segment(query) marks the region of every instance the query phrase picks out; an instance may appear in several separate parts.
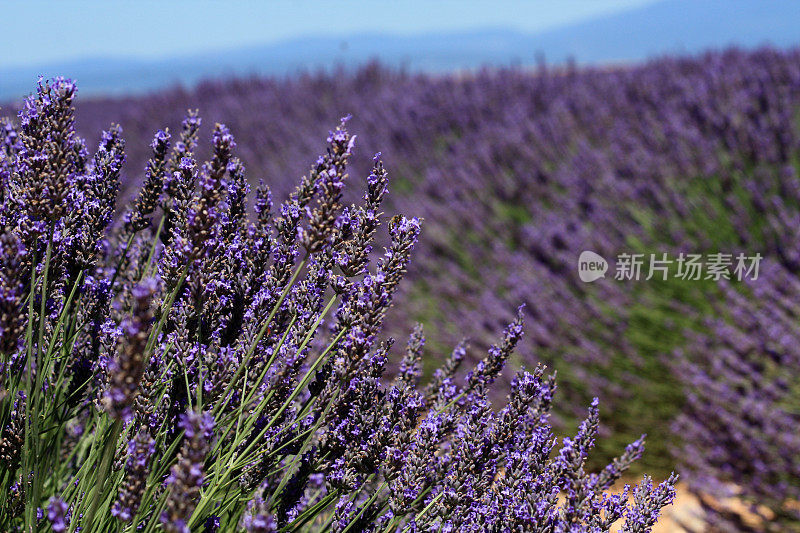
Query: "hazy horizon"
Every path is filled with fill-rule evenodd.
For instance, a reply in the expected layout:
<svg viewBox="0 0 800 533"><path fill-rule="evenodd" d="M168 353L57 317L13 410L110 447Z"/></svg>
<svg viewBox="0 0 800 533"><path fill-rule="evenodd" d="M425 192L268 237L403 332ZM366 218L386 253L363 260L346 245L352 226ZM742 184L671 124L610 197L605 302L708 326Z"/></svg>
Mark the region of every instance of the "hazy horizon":
<svg viewBox="0 0 800 533"><path fill-rule="evenodd" d="M177 0L167 3L150 0L111 3L88 0L66 3L52 3L34 0L4 6L5 15L0 21L0 35L15 52L0 56L0 68L31 66L98 58L119 58L148 61L279 43L283 41L311 37L346 38L353 35L381 32L402 36L475 30L485 28L505 28L531 34L654 3L656 0L566 0L555 4L547 1L497 0L488 11L485 3L472 0L443 0L436 2L421 0L401 0L375 3L367 9L351 0L312 3L306 0L263 2L235 0L223 4L212 0ZM29 26L18 22L34 17L45 32L32 32Z"/></svg>
<svg viewBox="0 0 800 533"><path fill-rule="evenodd" d="M0 23L0 34L13 53L0 56L0 100L8 101L29 93L38 76L64 75L78 80L83 95L139 94L177 85L191 87L201 80L248 76L282 76L340 66L355 67L376 59L390 67L433 73L467 70L488 66L535 65L542 56L551 65L574 59L579 64L616 64L637 62L667 54L694 54L707 49L734 45L748 48L768 44L782 48L800 45L800 29L793 23L800 18L800 2L776 0L767 5L747 0L568 0L555 5L541 1L501 0L490 5L476 0L427 2L412 0L378 2L365 9L352 0L320 3L313 8L308 1L262 3L240 0L223 4L210 0L180 0L163 4L148 0L107 5L96 0L51 4L36 0L8 6ZM18 21L36 17L37 31Z"/></svg>

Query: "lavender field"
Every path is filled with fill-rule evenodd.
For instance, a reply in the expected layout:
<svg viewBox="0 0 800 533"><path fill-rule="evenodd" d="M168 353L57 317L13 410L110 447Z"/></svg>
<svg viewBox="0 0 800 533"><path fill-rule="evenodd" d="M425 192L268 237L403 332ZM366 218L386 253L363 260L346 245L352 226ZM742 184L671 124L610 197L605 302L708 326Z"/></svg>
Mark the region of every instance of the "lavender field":
<svg viewBox="0 0 800 533"><path fill-rule="evenodd" d="M54 530L115 530L101 513L106 508L129 528L201 531L200 523L257 531L288 531L312 526L340 531L448 531L561 530L606 530L621 516L626 531L648 531L675 482L636 488L635 505L604 495L621 476L638 481L644 471L663 481L674 470L704 506L703 518L714 531L800 531L800 50L764 50L731 49L692 57L668 57L625 68L504 69L438 76L406 73L372 64L354 72L215 82L126 99L75 100L75 130L98 155L91 157L73 132L52 144L52 132L71 128L72 85L6 107L0 173L3 181L2 304L3 371L0 456L16 468L1 471L4 528L35 524L38 505ZM87 433L109 434L111 460L99 462L116 477L88 499L76 495L91 484L65 467L56 478L27 488L50 506L26 499L22 474L50 464L18 452L30 396L25 365L38 353L60 379L73 375L64 413L40 403L36 408L68 429L70 458L101 456ZM647 276L650 255L729 254L729 270L681 278L677 260L661 275ZM578 256L587 249L610 261L607 277L587 284L578 276ZM640 279L614 279L623 254L644 254ZM761 257L758 272L741 281L734 270L736 256ZM46 170L91 199L35 183ZM156 451L179 462L159 469L145 458ZM62 202L91 219L83 227L70 212L50 213ZM119 179L116 215L112 191L92 184ZM237 408L258 414L239 430ZM234 496L250 501L245 512L226 507ZM94 403L106 418L91 418L83 408ZM240 375L256 352L255 376ZM427 452L437 456L429 473L421 466ZM68 366L50 353L63 343ZM334 355L317 368L312 352ZM75 295L82 295L85 308L69 308ZM379 442L393 452L382 455L368 443ZM241 380L253 390L232 395ZM379 212L387 213L380 228L371 220ZM343 435L363 444L354 452ZM23 308L31 320L11 320ZM92 361L107 353L99 370Z"/></svg>

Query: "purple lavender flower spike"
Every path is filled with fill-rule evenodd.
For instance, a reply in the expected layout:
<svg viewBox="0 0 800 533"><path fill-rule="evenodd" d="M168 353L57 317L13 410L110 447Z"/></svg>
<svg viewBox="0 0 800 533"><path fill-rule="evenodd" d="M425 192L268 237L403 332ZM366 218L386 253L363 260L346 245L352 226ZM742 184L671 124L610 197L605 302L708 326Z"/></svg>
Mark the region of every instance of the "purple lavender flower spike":
<svg viewBox="0 0 800 533"><path fill-rule="evenodd" d="M179 453L177 462L172 468L166 480L169 490L166 509L161 516L161 521L167 531L179 533L189 532L188 521L197 503L199 494L204 482L204 464L213 437L214 419L210 413L201 413L189 412L181 416L179 424L184 433L184 442Z"/></svg>
<svg viewBox="0 0 800 533"><path fill-rule="evenodd" d="M121 327L126 344L119 348L117 356L110 362L108 370L109 385L102 399L103 406L112 417L122 420L128 420L132 415L131 407L136 397L139 393L139 384L145 369L147 355L146 350L153 313L151 306L153 297L158 287L158 281L151 278L142 282L133 289L132 294L135 303L132 315L123 320Z"/></svg>

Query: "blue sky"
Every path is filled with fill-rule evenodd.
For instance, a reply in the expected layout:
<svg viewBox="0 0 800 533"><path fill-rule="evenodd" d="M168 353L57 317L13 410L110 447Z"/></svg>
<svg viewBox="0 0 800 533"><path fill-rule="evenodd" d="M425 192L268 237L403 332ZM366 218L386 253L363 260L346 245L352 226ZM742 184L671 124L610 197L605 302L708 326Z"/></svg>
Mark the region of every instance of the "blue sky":
<svg viewBox="0 0 800 533"><path fill-rule="evenodd" d="M64 1L20 0L3 3L0 21L1 67L36 65L78 58L103 57L162 58L208 50L234 49L245 45L264 44L307 35L343 36L364 32L385 31L397 34L408 34L492 27L516 29L531 33L648 4L655 0L504 0L484 1L462 0L316 0L249 0L139 0L104 1L88 0Z"/></svg>

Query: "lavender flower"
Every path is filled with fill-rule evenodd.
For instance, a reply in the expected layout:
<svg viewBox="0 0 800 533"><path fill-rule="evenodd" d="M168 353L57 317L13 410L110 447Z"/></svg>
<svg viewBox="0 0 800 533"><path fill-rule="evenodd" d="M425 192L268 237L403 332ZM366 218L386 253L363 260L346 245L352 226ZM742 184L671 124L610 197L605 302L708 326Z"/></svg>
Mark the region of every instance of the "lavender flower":
<svg viewBox="0 0 800 533"><path fill-rule="evenodd" d="M138 510L144 492L150 457L155 453L155 442L146 429L140 429L129 443L127 452L128 456L125 463L125 477L117 500L111 510L111 514L124 522L130 522Z"/></svg>
<svg viewBox="0 0 800 533"><path fill-rule="evenodd" d="M117 357L110 362L108 370L109 385L102 401L104 407L112 417L120 419L127 419L132 415L131 406L139 392L139 384L145 369L147 355L146 351L148 339L150 334L150 325L153 315L151 307L152 298L157 288L157 283L155 279L148 279L134 288L132 295L135 301L132 316L124 318L121 328L126 344L120 348Z"/></svg>
<svg viewBox="0 0 800 533"><path fill-rule="evenodd" d="M167 499L167 507L161 517L162 523L167 531L184 533L190 531L188 521L196 505L204 480L204 463L213 438L214 418L208 413L198 413L190 412L182 416L179 425L184 432L184 443L179 453L177 462L172 468L166 482L169 487L169 495Z"/></svg>
<svg viewBox="0 0 800 533"><path fill-rule="evenodd" d="M494 345L490 347L488 356L483 360L479 362L474 371L470 372L468 376L468 389L481 388L491 384L495 379L518 342L522 335L522 308L520 307L517 313L517 318L505 330L502 344L499 347Z"/></svg>
<svg viewBox="0 0 800 533"><path fill-rule="evenodd" d="M421 324L417 324L408 342L406 353L399 367L398 379L403 382L413 387L417 386L421 377L420 362L422 358L422 351L425 341Z"/></svg>
<svg viewBox="0 0 800 533"><path fill-rule="evenodd" d="M147 218L155 209L162 192L166 168L166 160L169 148L170 136L167 131L160 130L156 133L151 145L153 155L147 163L145 173L145 182L133 207L125 216L126 232L133 233L144 228L150 222Z"/></svg>
<svg viewBox="0 0 800 533"><path fill-rule="evenodd" d="M74 130L74 110L72 104L76 91L76 86L72 81L64 78L56 78L51 81L39 80L36 95L27 98L20 114L20 140L21 148L17 156L19 177L12 185L11 194L14 204L24 209L32 221L46 220L53 222L65 215L68 204L66 200L73 182L81 172L86 159L86 152L83 143Z"/></svg>

